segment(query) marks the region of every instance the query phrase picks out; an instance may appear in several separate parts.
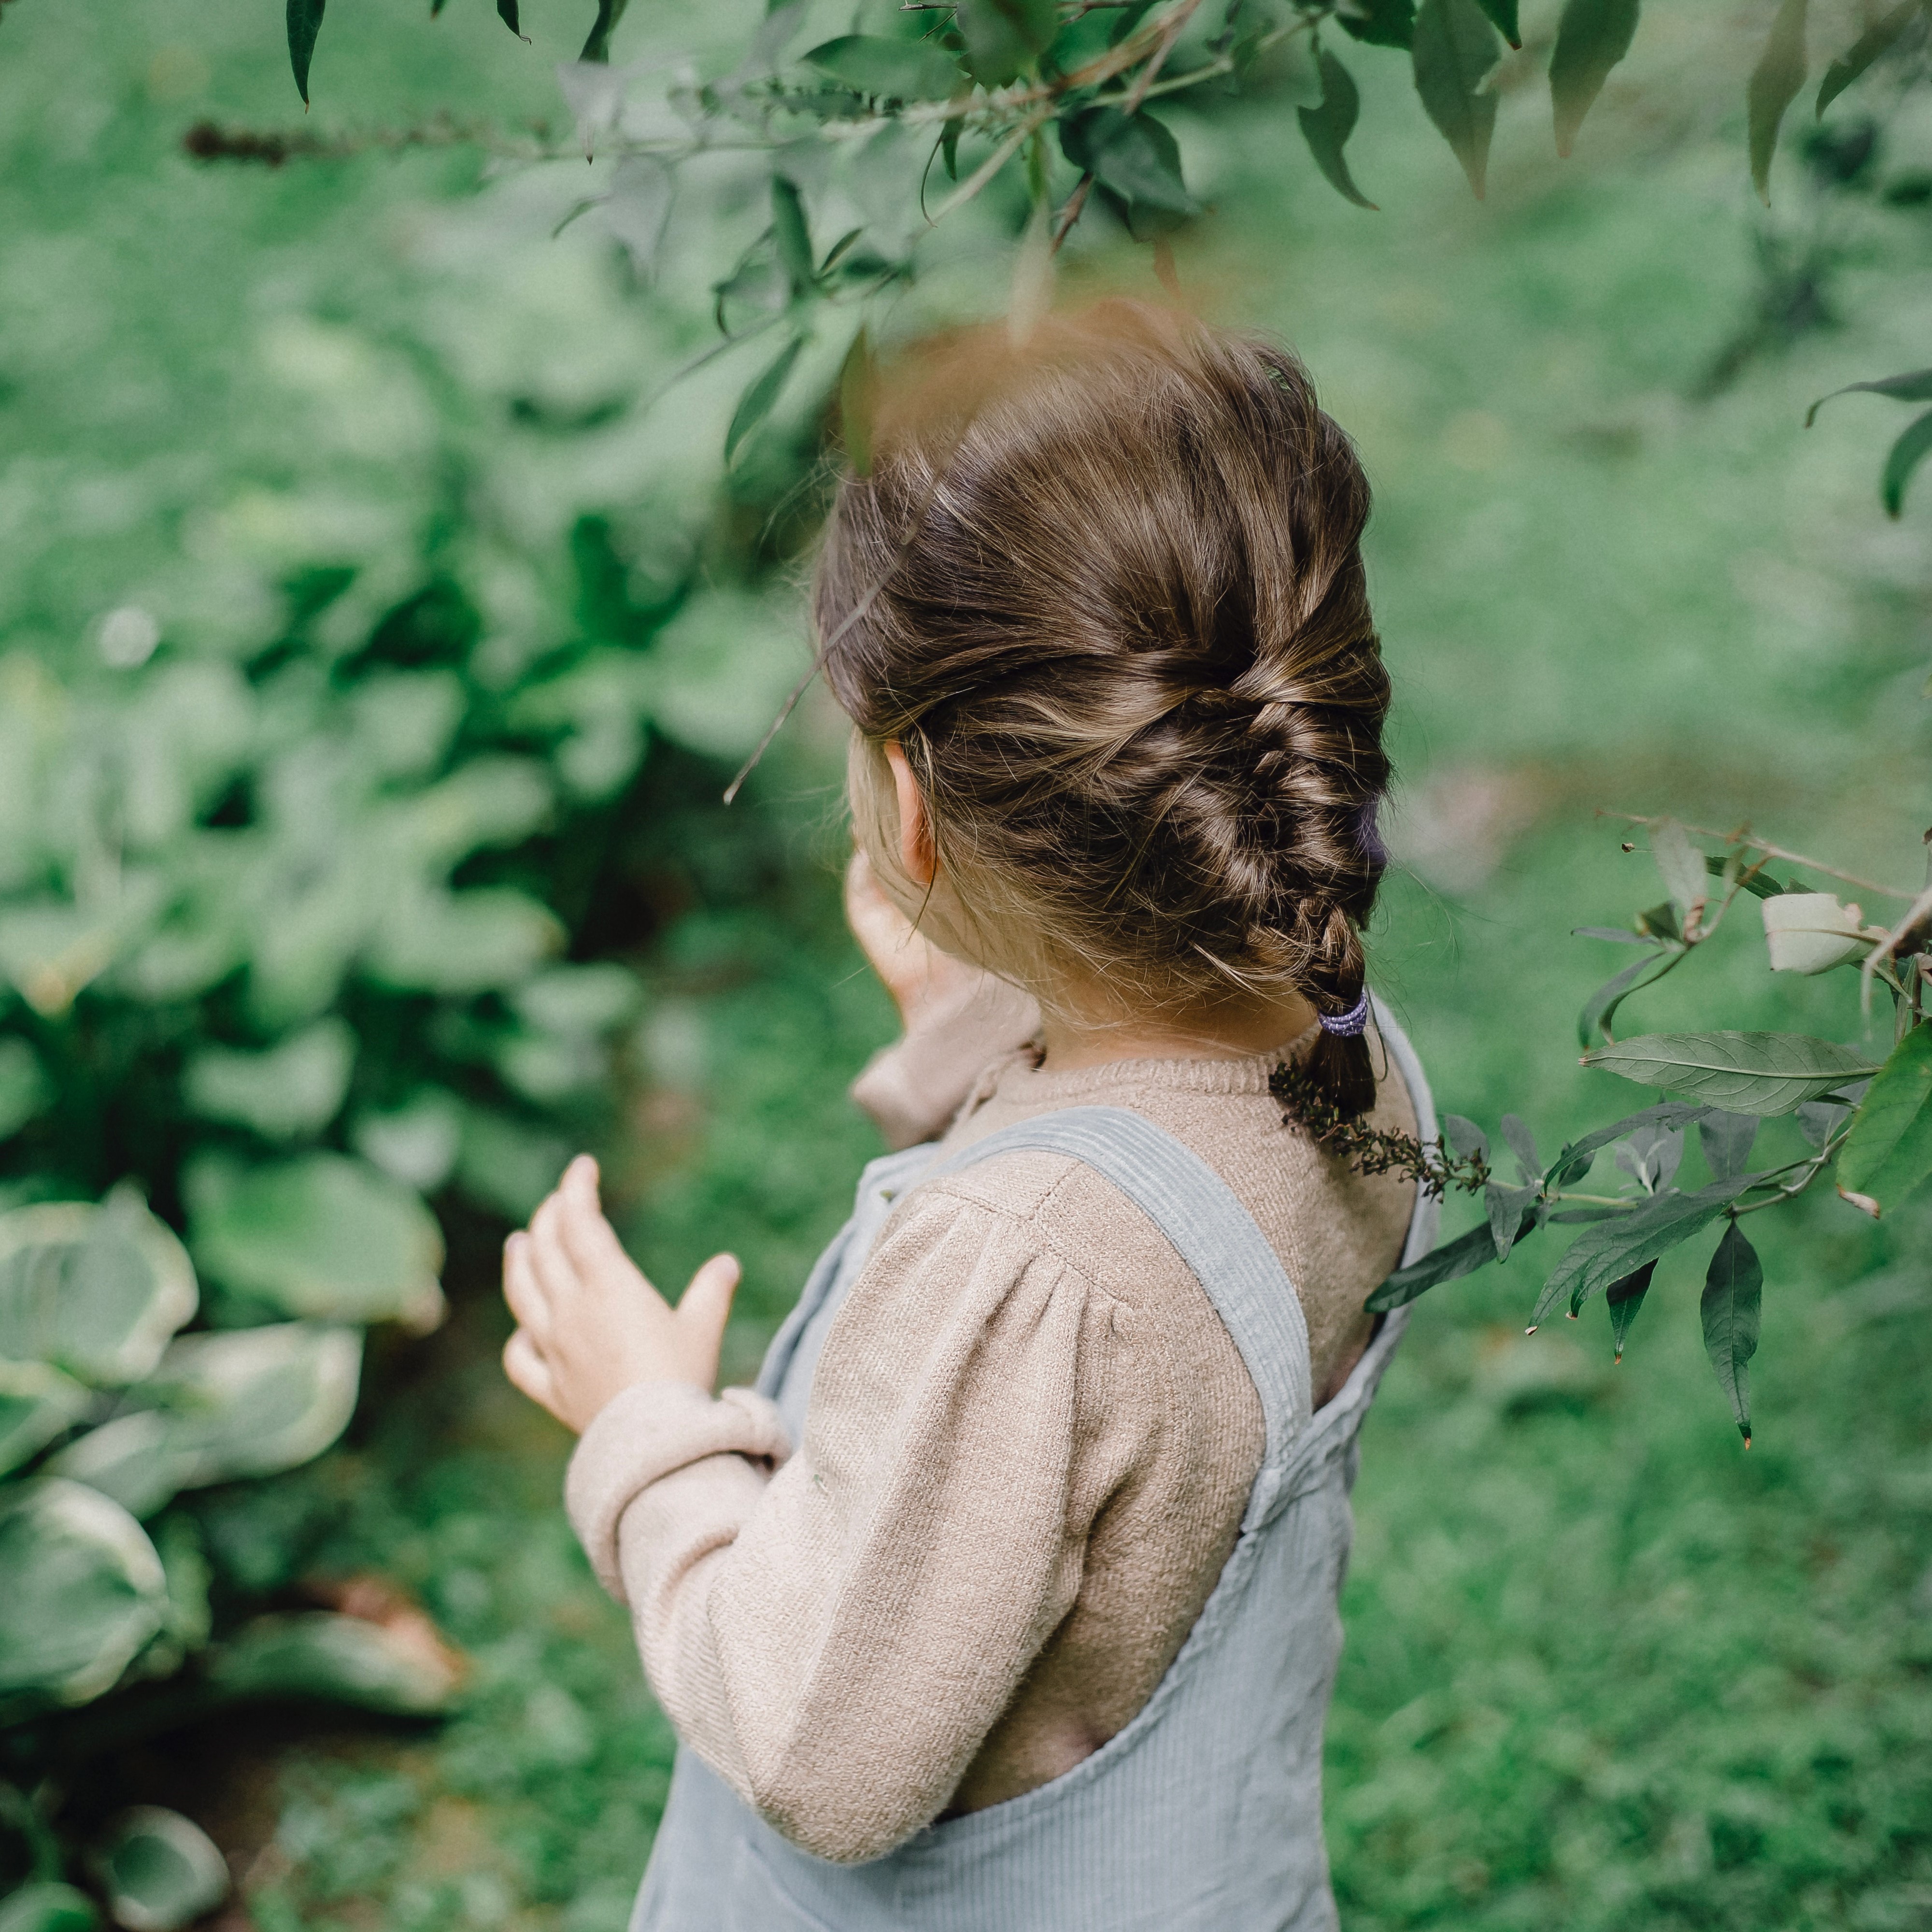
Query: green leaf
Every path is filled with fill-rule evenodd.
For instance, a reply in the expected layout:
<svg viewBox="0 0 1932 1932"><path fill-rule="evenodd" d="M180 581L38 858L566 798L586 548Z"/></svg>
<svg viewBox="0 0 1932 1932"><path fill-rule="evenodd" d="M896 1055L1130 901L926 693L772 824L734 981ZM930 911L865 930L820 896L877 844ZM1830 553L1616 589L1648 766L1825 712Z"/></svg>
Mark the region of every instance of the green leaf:
<svg viewBox="0 0 1932 1932"><path fill-rule="evenodd" d="M1901 514L1905 489L1912 474L1932 448L1932 411L1928 411L1916 419L1898 437L1888 455L1881 482L1881 497L1888 515L1896 520Z"/></svg>
<svg viewBox="0 0 1932 1932"><path fill-rule="evenodd" d="M1745 874L1741 870L1736 881L1740 889L1761 900L1779 897L1785 889L1774 878L1758 870ZM1742 864L1744 855L1742 852L1728 855L1706 854L1704 863L1708 873L1720 877L1726 876L1731 858L1736 856Z"/></svg>
<svg viewBox="0 0 1932 1932"><path fill-rule="evenodd" d="M1532 1314L1532 1327L1539 1324L1558 1301L1568 1297L1572 1315L1579 1313L1592 1295L1628 1275L1691 1236L1724 1211L1730 1202L1749 1184L1747 1177L1738 1176L1688 1194L1675 1189L1653 1197L1614 1218L1592 1225L1567 1248L1541 1291Z"/></svg>
<svg viewBox="0 0 1932 1932"><path fill-rule="evenodd" d="M1915 15L1921 11L1924 0L1900 0L1900 3L1874 23L1827 70L1820 85L1816 103L1816 116L1821 118L1827 107L1876 62L1898 40Z"/></svg>
<svg viewBox="0 0 1932 1932"><path fill-rule="evenodd" d="M322 20L326 0L286 0L286 26L291 67L300 97L306 107L309 103L308 79L314 48Z"/></svg>
<svg viewBox="0 0 1932 1932"><path fill-rule="evenodd" d="M0 1140L8 1138L52 1105L56 1094L29 1044L14 1036L0 1037Z"/></svg>
<svg viewBox="0 0 1932 1932"><path fill-rule="evenodd" d="M1520 1116L1511 1113L1504 1114L1501 1122L1501 1131L1517 1160L1522 1179L1526 1182L1535 1182L1544 1171L1532 1131Z"/></svg>
<svg viewBox="0 0 1932 1932"><path fill-rule="evenodd" d="M1579 1043L1587 1050L1597 1042L1599 1035L1608 1041L1615 1014L1623 1000L1646 983L1645 975L1659 972L1675 954L1654 953L1627 967L1594 991L1580 1011L1577 1025Z"/></svg>
<svg viewBox="0 0 1932 1932"><path fill-rule="evenodd" d="M1564 1146L1544 1178L1546 1188L1561 1188L1586 1174L1594 1156L1601 1149L1647 1125L1680 1129L1702 1120L1710 1109L1690 1103L1665 1102L1626 1117Z"/></svg>
<svg viewBox="0 0 1932 1932"><path fill-rule="evenodd" d="M1145 111L1130 117L1113 107L1100 107L1063 118L1059 125L1061 146L1069 161L1130 203L1186 215L1198 212L1198 205L1189 194L1183 181L1178 149L1169 130Z"/></svg>
<svg viewBox="0 0 1932 1932"><path fill-rule="evenodd" d="M1804 420L1806 428L1811 427L1822 405L1838 397L1856 392L1873 392L1901 401L1932 401L1932 368L1903 373L1890 377L1846 385L1817 399L1810 407Z"/></svg>
<svg viewBox="0 0 1932 1932"><path fill-rule="evenodd" d="M1416 0L1353 0L1353 5L1336 12L1336 23L1357 41L1366 44L1402 48L1411 47L1418 18Z"/></svg>
<svg viewBox="0 0 1932 1932"><path fill-rule="evenodd" d="M1373 1313L1386 1312L1413 1301L1433 1287L1466 1275L1496 1260L1497 1242L1486 1221L1452 1241L1439 1246L1414 1263L1390 1274L1365 1302L1365 1311ZM1520 1240L1533 1226L1533 1216L1526 1216L1516 1236Z"/></svg>
<svg viewBox="0 0 1932 1932"><path fill-rule="evenodd" d="M958 179L958 150L962 129L962 116L955 116L947 119L940 142L941 159L949 180L956 182Z"/></svg>
<svg viewBox="0 0 1932 1932"><path fill-rule="evenodd" d="M1706 1351L1748 1447L1751 1442L1748 1365L1759 1345L1762 1278L1762 1263L1735 1218L1729 1224L1711 1260L1700 1304Z"/></svg>
<svg viewBox="0 0 1932 1932"><path fill-rule="evenodd" d="M496 0L496 10L500 17L509 30L520 38L528 39L520 31L518 0Z"/></svg>
<svg viewBox="0 0 1932 1932"><path fill-rule="evenodd" d="M1447 1114L1442 1117L1442 1134L1454 1152L1461 1158L1486 1158L1489 1144L1486 1135L1476 1123L1458 1114Z"/></svg>
<svg viewBox="0 0 1932 1932"><path fill-rule="evenodd" d="M1054 0L962 0L955 15L965 43L965 65L974 79L988 88L1005 86L1030 65L1053 39L1059 23Z"/></svg>
<svg viewBox="0 0 1932 1932"><path fill-rule="evenodd" d="M1598 98L1610 72L1628 54L1639 23L1641 0L1568 0L1559 22L1550 71L1556 145L1559 156L1570 156L1582 121Z"/></svg>
<svg viewBox="0 0 1932 1932"><path fill-rule="evenodd" d="M1520 50L1522 45L1519 21L1519 0L1475 0L1483 12L1505 39L1512 50Z"/></svg>
<svg viewBox="0 0 1932 1932"><path fill-rule="evenodd" d="M904 101L948 99L958 85L962 73L956 59L931 41L906 41L863 35L848 35L822 44L805 54L806 61L864 96Z"/></svg>
<svg viewBox="0 0 1932 1932"><path fill-rule="evenodd" d="M1681 823L1667 817L1652 829L1652 855L1671 899L1678 912L1681 930L1688 931L1694 913L1708 900L1708 873L1702 852L1693 846Z"/></svg>
<svg viewBox="0 0 1932 1932"><path fill-rule="evenodd" d="M802 200L797 187L787 177L776 173L770 180L774 240L778 259L788 276L794 299L809 293L816 283L815 257Z"/></svg>
<svg viewBox="0 0 1932 1932"><path fill-rule="evenodd" d="M876 368L867 326L862 326L852 341L842 367L838 384L842 441L854 474L862 478L871 475L873 458L874 410L876 386Z"/></svg>
<svg viewBox="0 0 1932 1932"><path fill-rule="evenodd" d="M1499 1263L1506 1260L1516 1241L1534 1226L1533 1206L1539 1191L1534 1185L1517 1188L1508 1188L1492 1182L1484 1189L1485 1206L1490 1231L1494 1243L1496 1258Z"/></svg>
<svg viewBox="0 0 1932 1932"><path fill-rule="evenodd" d="M1616 1360L1622 1362L1627 1337L1649 1288L1658 1263L1653 1260L1610 1285L1604 1293L1612 1329Z"/></svg>
<svg viewBox="0 0 1932 1932"><path fill-rule="evenodd" d="M1606 942L1654 948L1656 942L1654 936L1622 928L1586 927L1571 929L1571 936L1587 937Z"/></svg>
<svg viewBox="0 0 1932 1932"><path fill-rule="evenodd" d="M84 1416L92 1403L90 1393L82 1384L44 1362L0 1360L0 1476L21 1466Z"/></svg>
<svg viewBox="0 0 1932 1932"><path fill-rule="evenodd" d="M417 1196L361 1161L332 1153L319 1153L281 1164L240 1172L207 1158L190 1166L184 1178L194 1249L209 1274L237 1292L261 1297L292 1316L321 1321L369 1322L392 1318L419 1329L435 1325L443 1306L437 1278L444 1251L438 1224Z"/></svg>
<svg viewBox="0 0 1932 1932"><path fill-rule="evenodd" d="M1414 25L1412 59L1414 85L1426 113L1456 155L1478 200L1485 195L1486 163L1498 108L1497 98L1482 87L1502 53L1502 42L1476 0L1424 0Z"/></svg>
<svg viewBox="0 0 1932 1932"><path fill-rule="evenodd" d="M804 338L794 336L768 367L752 381L742 395L727 431L724 455L728 464L745 439L765 420L775 405L803 348Z"/></svg>
<svg viewBox="0 0 1932 1932"><path fill-rule="evenodd" d="M597 11L592 29L578 56L580 62L608 63L610 58L609 45L610 37L624 12L628 0L598 0Z"/></svg>
<svg viewBox="0 0 1932 1932"><path fill-rule="evenodd" d="M1700 1138L1708 1166L1714 1178L1724 1180L1744 1172L1762 1123L1759 1116L1715 1108L1707 1112L1699 1124Z"/></svg>
<svg viewBox="0 0 1932 1932"><path fill-rule="evenodd" d="M152 1370L173 1333L194 1315L200 1300L193 1266L178 1239L130 1192L117 1192L100 1206L71 1203L39 1205L0 1217L0 1360L49 1362L86 1382L112 1387L137 1381Z"/></svg>
<svg viewBox="0 0 1932 1932"><path fill-rule="evenodd" d="M1932 1021L1914 1026L1900 1042L1871 1084L1838 1155L1838 1179L1843 1186L1877 1200L1883 1209L1895 1206L1932 1172Z"/></svg>
<svg viewBox="0 0 1932 1932"><path fill-rule="evenodd" d="M65 1883L49 1881L27 1884L0 1901L0 1932L96 1932L100 1923L98 1909L85 1894Z"/></svg>
<svg viewBox="0 0 1932 1932"><path fill-rule="evenodd" d="M1724 1032L1641 1035L1585 1054L1582 1064L1644 1084L1674 1089L1733 1112L1771 1116L1790 1113L1802 1102L1818 1099L1847 1083L1879 1071L1854 1049L1796 1033Z"/></svg>
<svg viewBox="0 0 1932 1932"><path fill-rule="evenodd" d="M224 1699L299 1698L318 1699L395 1715L430 1715L449 1708L459 1685L455 1659L417 1639L413 1641L374 1622L324 1611L260 1617L244 1627L232 1640L210 1654L205 1673L211 1688Z"/></svg>
<svg viewBox="0 0 1932 1932"><path fill-rule="evenodd" d="M1331 185L1348 200L1372 211L1377 206L1361 193L1352 179L1343 150L1360 116L1360 94L1350 75L1337 58L1324 50L1320 57L1318 70L1324 92L1318 107L1297 109L1298 117L1304 138L1318 167Z"/></svg>
<svg viewBox="0 0 1932 1932"><path fill-rule="evenodd" d="M1768 175L1784 114L1802 86L1807 71L1805 41L1808 0L1781 0L1766 47L1747 83L1748 139L1751 177L1760 198L1768 206Z"/></svg>
<svg viewBox="0 0 1932 1932"><path fill-rule="evenodd" d="M335 1117L346 1094L356 1051L356 1035L345 1021L332 1017L319 1021L265 1052L242 1052L215 1047L204 1047L189 1061L184 1073L184 1097L190 1110L200 1117L245 1125L270 1140L317 1134Z"/></svg>
<svg viewBox="0 0 1932 1932"><path fill-rule="evenodd" d="M362 965L368 978L386 987L459 996L508 990L526 980L562 948L566 935L554 913L530 897L512 888L490 886L449 891L431 889L410 895L364 946Z"/></svg>
<svg viewBox="0 0 1932 1932"><path fill-rule="evenodd" d="M199 1827L176 1812L156 1806L139 1806L123 1814L114 1824L94 1861L113 1921L126 1932L178 1932L210 1912L227 1896L230 1882L227 1864L220 1850Z"/></svg>
<svg viewBox="0 0 1932 1932"><path fill-rule="evenodd" d="M85 1703L108 1690L164 1623L168 1609L165 1573L158 1555L139 1524L120 1506L81 1484L49 1478L0 1491L0 1573L8 1582L0 1597L0 1693L38 1693L56 1703Z"/></svg>

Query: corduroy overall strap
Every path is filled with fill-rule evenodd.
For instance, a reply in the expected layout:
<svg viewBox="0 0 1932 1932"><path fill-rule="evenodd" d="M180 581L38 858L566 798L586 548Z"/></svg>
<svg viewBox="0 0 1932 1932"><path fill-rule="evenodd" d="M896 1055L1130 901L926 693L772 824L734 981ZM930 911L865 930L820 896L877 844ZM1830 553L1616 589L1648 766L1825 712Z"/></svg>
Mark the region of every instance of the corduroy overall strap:
<svg viewBox="0 0 1932 1932"><path fill-rule="evenodd" d="M1146 1214L1178 1252L1215 1305L1252 1378L1262 1405L1267 1432L1264 1461L1244 1520L1261 1521L1272 1502L1294 1444L1308 1426L1312 1411L1312 1373L1306 1321L1298 1297L1271 1245L1231 1188L1199 1155L1148 1118L1126 1109L1092 1105L1066 1109L1016 1123L966 1146L920 1176L928 1182L1009 1152L1046 1152L1068 1155L1098 1172Z"/></svg>

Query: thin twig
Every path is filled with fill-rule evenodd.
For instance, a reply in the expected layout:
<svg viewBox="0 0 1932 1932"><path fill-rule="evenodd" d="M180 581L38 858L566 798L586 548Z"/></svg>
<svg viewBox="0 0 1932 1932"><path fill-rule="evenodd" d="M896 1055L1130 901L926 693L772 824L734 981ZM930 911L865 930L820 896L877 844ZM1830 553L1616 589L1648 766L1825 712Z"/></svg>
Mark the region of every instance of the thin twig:
<svg viewBox="0 0 1932 1932"><path fill-rule="evenodd" d="M1079 219L1094 184L1095 177L1090 172L1084 174L1064 206L1051 241L1051 252L1057 254L1070 232Z"/></svg>
<svg viewBox="0 0 1932 1932"><path fill-rule="evenodd" d="M1730 834L1712 828L1685 823L1683 827L1686 831L1756 849L1772 858L1778 858L1892 899L1910 903L1918 895L1866 879L1766 841L1752 834L1746 826ZM1668 822L1664 818L1598 808L1597 816L1652 827Z"/></svg>
<svg viewBox="0 0 1932 1932"><path fill-rule="evenodd" d="M972 176L948 196L928 218L928 226L935 226L950 213L975 198L1051 116L1051 109L1044 109L1030 117L1009 135Z"/></svg>

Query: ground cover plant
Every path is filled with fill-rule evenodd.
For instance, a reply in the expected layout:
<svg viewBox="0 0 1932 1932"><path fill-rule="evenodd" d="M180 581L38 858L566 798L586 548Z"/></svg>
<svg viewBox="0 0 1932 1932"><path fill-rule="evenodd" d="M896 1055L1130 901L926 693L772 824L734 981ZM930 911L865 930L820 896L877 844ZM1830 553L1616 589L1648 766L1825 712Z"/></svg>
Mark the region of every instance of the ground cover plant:
<svg viewBox="0 0 1932 1932"><path fill-rule="evenodd" d="M184 657L248 672L315 571L355 568L285 663L321 670L303 727L326 744L355 703L359 653L435 563L518 690L608 651L655 680L620 708L644 747L595 903L551 906L579 964L616 957L641 1002L617 1037L632 1080L532 1098L496 1061L399 1026L359 1075L440 1086L532 1134L602 1134L640 1253L674 1274L729 1235L752 1264L735 1373L782 1310L866 1151L842 1084L887 1020L838 933L830 830L834 747L821 714L728 814L716 803L802 656L772 638L760 571L788 540L773 519L818 433L841 344L802 359L710 492L746 378L726 365L644 407L711 337L705 302L738 245L706 267L668 254L648 305L591 213L552 243L580 190L505 181L478 201L462 155L328 164L333 173L199 174L169 152L186 124L236 119L276 78L255 39L256 9L166 11L74 77L69 92L10 116L21 186L7 267L20 296L2 337L12 537L2 582L9 643L34 677L123 719ZM1174 242L1176 272L1228 309L1282 330L1363 441L1382 505L1372 541L1378 606L1406 696L1400 853L1376 967L1425 1051L1446 1107L1532 1119L1550 1146L1621 1111L1612 1074L1576 1065L1576 1014L1610 942L1567 937L1660 896L1647 833L1591 816L1600 804L1768 837L1910 885L1925 753L1922 522L1894 533L1870 500L1872 449L1852 399L1798 428L1811 399L1912 353L1926 258L1922 214L1886 198L1923 161L1910 122L1886 130L1847 193L1826 156L1769 220L1842 225L1820 288L1851 319L1766 332L1770 272L1754 257L1734 193L1742 129L1713 131L1692 100L1663 134L1618 119L1615 82L1589 127L1610 155L1591 177L1558 179L1521 91L1499 104L1488 203L1437 179L1443 158L1399 86L1364 70L1360 152L1384 168L1380 227L1310 176L1283 209L1299 124L1263 102L1230 133L1174 111L1188 179L1216 221ZM1532 1254L1430 1294L1372 1426L1332 1741L1330 1828L1350 1923L1910 1925L1929 1884L1923 1209L1909 1201L1875 1221L1832 1195L1768 1215L1754 1448L1739 1454L1690 1312L1705 1257L1663 1259L1641 1322L1615 1369L1609 1324L1526 1337ZM344 1446L301 1469L190 1493L176 1505L218 1561L254 1563L226 1631L249 1617L315 1614L304 1586L378 1574L432 1616L466 1674L441 1726L214 1717L156 1744L130 1738L84 1779L25 1780L68 1831L67 1870L100 1897L90 1853L128 1806L187 1813L227 1852L264 1929L297 1924L569 1925L620 1923L647 1847L669 1738L638 1683L621 1619L596 1596L555 1507L563 1444L500 1395L488 1201L459 1185L438 1191L450 1321L427 1339L379 1330ZM133 1171L191 1234L177 1183L185 1152L266 1165L304 1147L361 1158L359 1095L319 1128L280 1141L180 1098L199 1052L260 1050L282 1036L189 1001L150 1089L167 1095L163 1158L8 1158L94 1200ZM1880 1046L1859 1016L1856 969L1769 978L1754 901L1635 1010L1651 1031L1796 1031ZM536 757L551 774L556 823L601 807L569 791L562 752L582 699L546 712L534 740L494 737L501 686L466 698L461 757ZM512 843L451 870L455 893L508 888L544 899L557 847ZM368 984L350 1025L383 1002L454 1008L500 1041L523 1023L502 996ZM448 98L446 40L410 65L417 25L373 49L409 107ZM479 53L473 86L507 124L526 98ZM988 188L982 230L1004 251L1028 216ZM1756 346L1704 404L1684 399L1748 336ZM113 663L146 612L160 628L145 666ZM12 1030L57 1065L23 998Z"/></svg>

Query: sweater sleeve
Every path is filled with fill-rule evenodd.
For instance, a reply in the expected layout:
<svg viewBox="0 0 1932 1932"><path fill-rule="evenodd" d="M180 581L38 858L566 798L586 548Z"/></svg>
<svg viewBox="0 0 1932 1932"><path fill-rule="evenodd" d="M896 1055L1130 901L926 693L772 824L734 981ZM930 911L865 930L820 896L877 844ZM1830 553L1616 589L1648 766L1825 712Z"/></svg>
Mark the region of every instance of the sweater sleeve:
<svg viewBox="0 0 1932 1932"><path fill-rule="evenodd" d="M966 981L948 998L926 1005L900 1039L876 1053L850 1086L851 1098L874 1121L890 1148L903 1149L938 1136L967 1098L978 1076L994 1061L1032 1039L1041 1024L1038 1005L1030 995L987 973Z"/></svg>
<svg viewBox="0 0 1932 1932"><path fill-rule="evenodd" d="M754 1411L720 1418L738 1391L718 1402L660 1384L620 1397L586 1432L570 1475L573 1520L630 1611L648 1678L681 1737L784 1835L816 1855L845 1863L880 1857L938 1815L1079 1588L1088 1530L1102 1502L1089 1450L1103 1432L1113 1330L1108 1300L1067 1264L1029 1239L1024 1224L935 1188L925 1191L890 1228L836 1321L818 1365L804 1442L777 1465Z"/></svg>

